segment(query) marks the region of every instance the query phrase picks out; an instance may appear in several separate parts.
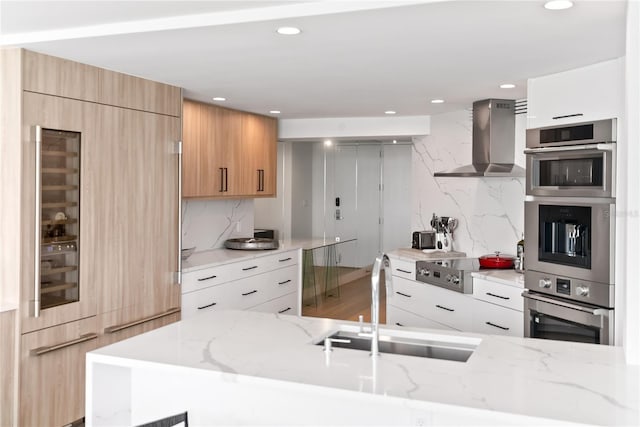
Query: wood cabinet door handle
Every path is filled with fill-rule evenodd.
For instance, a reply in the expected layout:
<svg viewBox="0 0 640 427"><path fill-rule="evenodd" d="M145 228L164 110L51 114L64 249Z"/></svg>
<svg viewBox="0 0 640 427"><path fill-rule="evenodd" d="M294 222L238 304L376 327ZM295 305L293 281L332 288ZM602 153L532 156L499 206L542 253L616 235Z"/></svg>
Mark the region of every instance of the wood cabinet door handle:
<svg viewBox="0 0 640 427"><path fill-rule="evenodd" d="M78 338L65 342L49 346L39 347L30 351L31 356L40 356L54 351L59 350L78 344L95 339L97 339L98 335L97 333L90 333L82 335Z"/></svg>

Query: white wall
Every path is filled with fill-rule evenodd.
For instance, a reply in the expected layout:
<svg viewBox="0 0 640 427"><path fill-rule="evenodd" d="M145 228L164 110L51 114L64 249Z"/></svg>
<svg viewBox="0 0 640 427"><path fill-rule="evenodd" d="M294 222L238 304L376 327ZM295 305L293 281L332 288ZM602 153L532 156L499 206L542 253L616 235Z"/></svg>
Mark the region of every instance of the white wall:
<svg viewBox="0 0 640 427"><path fill-rule="evenodd" d="M464 110L431 116L431 135L415 138L412 162L413 190L412 213L412 230L430 230L431 215L457 217L459 224L453 235L453 250L466 252L470 256L478 256L496 251L515 255L517 241L521 238L524 228L524 178L443 177L435 178L432 173L470 164L472 155L472 122L471 111ZM516 136L515 141L516 163L524 167L524 155L526 118L519 114L516 118Z"/></svg>
<svg viewBox="0 0 640 427"><path fill-rule="evenodd" d="M292 207L291 218L291 236L295 238L313 238L312 221L313 210L312 189L313 147L314 143L292 143L292 151L291 173L292 177L291 192Z"/></svg>
<svg viewBox="0 0 640 427"><path fill-rule="evenodd" d="M254 199L243 199L241 200L187 200L182 202L182 242L183 248L196 247L196 251L201 251L223 247L224 241L230 238L241 237L253 237L254 221Z"/></svg>

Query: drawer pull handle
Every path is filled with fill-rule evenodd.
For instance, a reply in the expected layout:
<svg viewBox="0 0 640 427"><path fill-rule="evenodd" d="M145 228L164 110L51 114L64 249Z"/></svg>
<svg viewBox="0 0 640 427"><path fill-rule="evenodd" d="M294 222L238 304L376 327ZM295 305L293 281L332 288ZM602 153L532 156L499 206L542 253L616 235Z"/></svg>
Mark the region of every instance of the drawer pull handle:
<svg viewBox="0 0 640 427"><path fill-rule="evenodd" d="M552 117L552 119L556 120L557 119L558 119L583 116L583 113L576 113L574 114L564 115Z"/></svg>
<svg viewBox="0 0 640 427"><path fill-rule="evenodd" d="M258 266L252 266L250 267L242 268L243 271L246 271L258 268Z"/></svg>
<svg viewBox="0 0 640 427"><path fill-rule="evenodd" d="M251 291L246 293L242 293L242 296L247 296L258 292L258 290L253 290Z"/></svg>
<svg viewBox="0 0 640 427"><path fill-rule="evenodd" d="M288 308L278 311L279 315L280 314L284 313L292 309L290 308L292 307L286 307Z"/></svg>
<svg viewBox="0 0 640 427"><path fill-rule="evenodd" d="M505 300L509 300L510 298L511 297L507 297L495 294L488 292L486 292L486 295L498 298Z"/></svg>
<svg viewBox="0 0 640 427"><path fill-rule="evenodd" d="M205 309L216 305L218 304L215 302L212 303L207 305L206 305L198 307L196 308L199 310Z"/></svg>
<svg viewBox="0 0 640 427"><path fill-rule="evenodd" d="M177 313L179 313L181 309L179 307L175 307L170 309L165 312L157 314L141 319L119 325L113 326L108 327L104 329L104 333L107 334L112 333L135 326L163 317L171 315Z"/></svg>
<svg viewBox="0 0 640 427"><path fill-rule="evenodd" d="M282 284L290 283L291 281L291 279L286 280L281 282L278 282L279 285L284 285Z"/></svg>
<svg viewBox="0 0 640 427"><path fill-rule="evenodd" d="M278 260L280 261L278 262L284 262L289 261L293 258L289 257L287 258Z"/></svg>
<svg viewBox="0 0 640 427"><path fill-rule="evenodd" d="M397 268L396 271L397 271L408 274L412 274L412 272L410 271L405 270Z"/></svg>
<svg viewBox="0 0 640 427"><path fill-rule="evenodd" d="M200 281L204 281L216 278L217 276L215 275L211 275L213 276L209 276L204 278L199 278L196 280Z"/></svg>
<svg viewBox="0 0 640 427"><path fill-rule="evenodd" d="M454 312L456 310L449 308L439 305L436 305L436 307L450 312Z"/></svg>
<svg viewBox="0 0 640 427"><path fill-rule="evenodd" d="M511 328L507 327L500 326L498 325L487 321L486 324L493 327L498 328L502 330L508 331Z"/></svg>
<svg viewBox="0 0 640 427"><path fill-rule="evenodd" d="M80 336L79 338L58 344L54 345L41 347L34 349L30 351L31 356L38 356L68 347L98 338L98 334L94 333L89 333Z"/></svg>
<svg viewBox="0 0 640 427"><path fill-rule="evenodd" d="M403 323L396 322L395 325L398 326L403 327L406 325L401 324Z"/></svg>
<svg viewBox="0 0 640 427"><path fill-rule="evenodd" d="M413 296L397 291L396 290L396 294L409 298L410 298Z"/></svg>

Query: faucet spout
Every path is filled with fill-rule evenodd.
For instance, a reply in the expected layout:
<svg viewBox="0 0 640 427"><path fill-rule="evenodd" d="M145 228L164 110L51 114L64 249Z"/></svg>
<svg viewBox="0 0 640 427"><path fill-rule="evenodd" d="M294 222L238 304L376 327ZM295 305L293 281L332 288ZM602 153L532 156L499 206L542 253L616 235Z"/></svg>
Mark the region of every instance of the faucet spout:
<svg viewBox="0 0 640 427"><path fill-rule="evenodd" d="M379 324L380 290L380 277L382 269L384 268L385 276L385 284L387 291L390 289L391 281L390 260L386 254L382 254L375 258L371 274L371 297L372 301L371 310L371 356L376 358L379 354Z"/></svg>

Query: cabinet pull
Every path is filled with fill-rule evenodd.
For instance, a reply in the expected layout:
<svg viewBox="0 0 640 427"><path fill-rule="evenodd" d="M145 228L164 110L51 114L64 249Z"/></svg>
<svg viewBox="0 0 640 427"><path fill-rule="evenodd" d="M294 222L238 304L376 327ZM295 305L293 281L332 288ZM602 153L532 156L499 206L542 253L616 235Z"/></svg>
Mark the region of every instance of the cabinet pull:
<svg viewBox="0 0 640 427"><path fill-rule="evenodd" d="M251 291L246 293L242 293L242 296L247 296L258 292L258 290L253 290Z"/></svg>
<svg viewBox="0 0 640 427"><path fill-rule="evenodd" d="M199 278L196 280L200 281L204 281L216 278L217 276L215 275L211 275L213 276L210 276L202 278Z"/></svg>
<svg viewBox="0 0 640 427"><path fill-rule="evenodd" d="M576 113L574 114L564 115L552 117L552 119L556 120L557 119L561 119L565 118L576 117L583 116L583 113Z"/></svg>
<svg viewBox="0 0 640 427"><path fill-rule="evenodd" d="M413 272L397 268L396 271L402 272L403 273L410 274Z"/></svg>
<svg viewBox="0 0 640 427"><path fill-rule="evenodd" d="M154 320L177 313L179 313L181 309L178 307L174 307L162 313L156 314L145 318L122 324L108 327L104 329L104 333L107 334L113 333L122 330L145 323Z"/></svg>
<svg viewBox="0 0 640 427"><path fill-rule="evenodd" d="M42 233L41 228L41 163L42 141L42 126L35 126L35 229L34 235L35 239L34 243L35 247L34 278L34 299L33 316L37 318L40 316L41 302L40 298L41 288L40 266L41 248L41 237Z"/></svg>
<svg viewBox="0 0 640 427"><path fill-rule="evenodd" d="M500 326L491 322L488 322L487 320L486 324L493 327L498 328L502 330L508 331L511 328Z"/></svg>
<svg viewBox="0 0 640 427"><path fill-rule="evenodd" d="M257 185L257 191L260 192L261 190L261 170L259 169L257 169L257 180L258 178Z"/></svg>
<svg viewBox="0 0 640 427"><path fill-rule="evenodd" d="M456 310L448 308L440 305L436 305L436 307L450 312L454 312Z"/></svg>
<svg viewBox="0 0 640 427"><path fill-rule="evenodd" d="M220 167L222 168L219 168L220 172L220 187L219 192L224 192L224 168Z"/></svg>
<svg viewBox="0 0 640 427"><path fill-rule="evenodd" d="M242 268L243 271L246 271L258 268L258 266L252 266L250 267Z"/></svg>
<svg viewBox="0 0 640 427"><path fill-rule="evenodd" d="M409 298L410 298L413 296L397 291L396 290L396 294Z"/></svg>
<svg viewBox="0 0 640 427"><path fill-rule="evenodd" d="M278 260L280 261L278 262L284 262L289 261L293 258L289 257L287 258Z"/></svg>
<svg viewBox="0 0 640 427"><path fill-rule="evenodd" d="M398 322L396 322L395 325L398 326L404 327L405 325L402 324Z"/></svg>
<svg viewBox="0 0 640 427"><path fill-rule="evenodd" d="M228 168L225 167L224 170L224 191L227 192L228 192Z"/></svg>
<svg viewBox="0 0 640 427"><path fill-rule="evenodd" d="M278 311L279 314L281 314L290 310L291 310L291 307L286 307L288 308Z"/></svg>
<svg viewBox="0 0 640 427"><path fill-rule="evenodd" d="M498 298L505 300L509 300L510 298L511 297L507 297L495 294L488 292L486 292L486 295Z"/></svg>
<svg viewBox="0 0 640 427"><path fill-rule="evenodd" d="M216 305L218 304L215 302L213 302L213 303L198 307L196 308L199 310L205 309Z"/></svg>
<svg viewBox="0 0 640 427"><path fill-rule="evenodd" d="M291 279L286 280L281 282L278 282L279 285L284 285L282 284L290 283L291 281Z"/></svg>
<svg viewBox="0 0 640 427"><path fill-rule="evenodd" d="M45 346L30 350L30 356L39 356L51 352L75 345L81 343L95 339L97 339L98 335L97 333L90 333L79 336L79 338L58 344L50 346Z"/></svg>

